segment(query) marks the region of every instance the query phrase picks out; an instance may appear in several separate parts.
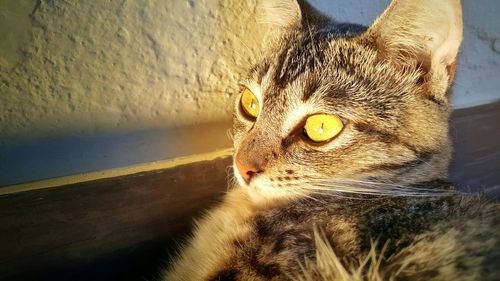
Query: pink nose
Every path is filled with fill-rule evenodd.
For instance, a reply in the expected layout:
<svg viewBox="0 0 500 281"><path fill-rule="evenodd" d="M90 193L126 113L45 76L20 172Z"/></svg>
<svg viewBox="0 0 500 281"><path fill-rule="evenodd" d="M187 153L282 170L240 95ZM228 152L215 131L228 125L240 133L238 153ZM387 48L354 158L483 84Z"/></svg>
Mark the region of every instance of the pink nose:
<svg viewBox="0 0 500 281"><path fill-rule="evenodd" d="M236 166L241 177L248 183L254 175L260 172L256 167L250 166L241 165L238 161L234 161L236 162Z"/></svg>

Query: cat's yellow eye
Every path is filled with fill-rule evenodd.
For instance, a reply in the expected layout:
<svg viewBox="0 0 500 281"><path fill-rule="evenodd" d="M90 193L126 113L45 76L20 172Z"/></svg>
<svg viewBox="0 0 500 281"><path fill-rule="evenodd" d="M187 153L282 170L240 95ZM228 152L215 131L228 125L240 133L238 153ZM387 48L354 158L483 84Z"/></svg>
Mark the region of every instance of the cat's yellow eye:
<svg viewBox="0 0 500 281"><path fill-rule="evenodd" d="M248 115L253 118L257 118L259 114L259 103L257 97L247 88L246 87L242 94L241 99L241 106L244 112Z"/></svg>
<svg viewBox="0 0 500 281"><path fill-rule="evenodd" d="M342 130L344 126L342 120L338 116L329 114L317 114L315 115L309 116L304 127L304 131L308 138L315 142L323 142L331 139L339 134Z"/></svg>

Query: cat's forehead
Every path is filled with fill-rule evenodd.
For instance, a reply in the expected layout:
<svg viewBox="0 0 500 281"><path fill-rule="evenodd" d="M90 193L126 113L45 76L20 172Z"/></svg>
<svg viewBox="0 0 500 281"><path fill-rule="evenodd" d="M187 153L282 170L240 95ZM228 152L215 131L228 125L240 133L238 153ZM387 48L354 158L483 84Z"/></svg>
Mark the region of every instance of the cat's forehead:
<svg viewBox="0 0 500 281"><path fill-rule="evenodd" d="M368 54L353 41L332 38L324 34L320 33L315 35L293 34L278 44L271 54L263 59L252 68L246 83L266 104L285 103L292 101L313 102L333 98L338 98L345 93L345 86L351 87L360 81L361 73L354 73L368 67L363 65L369 64L372 56Z"/></svg>
<svg viewBox="0 0 500 281"><path fill-rule="evenodd" d="M375 90L377 95L394 93L391 88L404 88L408 91L415 85L414 80L418 77L417 69L405 69L392 64L379 51L377 46L369 37L362 33L351 37L341 37L319 31L315 33L302 31L293 33L283 38L272 51L251 69L249 78L264 89L264 98L271 98L293 85L298 85L302 87L302 94L301 99L307 99L317 94L323 94L328 88L330 93L339 95L343 92L354 91L361 89L365 91Z"/></svg>
<svg viewBox="0 0 500 281"><path fill-rule="evenodd" d="M265 57L251 69L250 76L254 79L260 82L265 75L270 75L270 79L274 82L277 87L282 88L295 80L304 73L323 72L327 66L335 67L336 62L343 64L350 62L358 55L361 59L364 54L358 39L359 36L365 28L357 25L345 25L353 27L351 29L346 27L339 29L339 25L332 25L334 26L313 27L303 30L295 30L285 34L278 40L274 42L273 46Z"/></svg>
<svg viewBox="0 0 500 281"><path fill-rule="evenodd" d="M326 59L329 42L327 34L322 33L308 34L301 32L294 32L285 37L277 43L275 47L271 52L254 70L254 75L258 80L266 82L272 82L272 86L278 89L283 89L285 88L300 77L314 72L325 63Z"/></svg>
<svg viewBox="0 0 500 281"><path fill-rule="evenodd" d="M314 36L305 34L293 34L281 42L273 52L253 67L248 80L252 91L258 96L262 106L262 114L282 119L280 122L293 124L306 115L321 112L345 113L345 117L360 118L384 118L409 100L407 93L414 92L417 77L416 72L409 72L393 66L379 57L376 48L365 41L364 37L338 38L322 34Z"/></svg>

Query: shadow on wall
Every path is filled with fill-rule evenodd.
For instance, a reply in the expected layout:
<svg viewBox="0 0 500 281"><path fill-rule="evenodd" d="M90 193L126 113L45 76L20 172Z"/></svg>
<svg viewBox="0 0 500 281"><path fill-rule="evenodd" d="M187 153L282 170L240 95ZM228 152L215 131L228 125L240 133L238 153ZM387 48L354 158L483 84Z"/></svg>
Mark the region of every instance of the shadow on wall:
<svg viewBox="0 0 500 281"><path fill-rule="evenodd" d="M99 171L123 167L137 164L153 162L161 160L224 149L232 146L230 139L226 133L231 123L220 122L166 130L153 130L116 134L105 134L90 136L69 138L62 140L48 140L26 144L5 149L0 148L0 186L9 185L37 180L95 171Z"/></svg>

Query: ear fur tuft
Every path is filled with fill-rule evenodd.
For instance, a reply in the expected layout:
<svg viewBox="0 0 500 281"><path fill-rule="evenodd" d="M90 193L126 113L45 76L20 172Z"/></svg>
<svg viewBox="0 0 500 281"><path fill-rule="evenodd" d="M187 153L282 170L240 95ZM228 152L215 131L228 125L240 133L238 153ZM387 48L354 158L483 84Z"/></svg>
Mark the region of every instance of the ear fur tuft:
<svg viewBox="0 0 500 281"><path fill-rule="evenodd" d="M368 32L375 40L379 49L385 57L398 63L404 64L410 62L418 64L425 72L437 74L445 71L451 83L454 73L455 65L462 37L462 12L459 0L441 0L437 1L431 0L394 0L386 10L375 22L370 28Z"/></svg>
<svg viewBox="0 0 500 281"><path fill-rule="evenodd" d="M273 26L284 29L305 27L303 26L325 23L329 21L328 17L324 16L308 3L304 0L261 0L261 8L264 14L264 22Z"/></svg>

